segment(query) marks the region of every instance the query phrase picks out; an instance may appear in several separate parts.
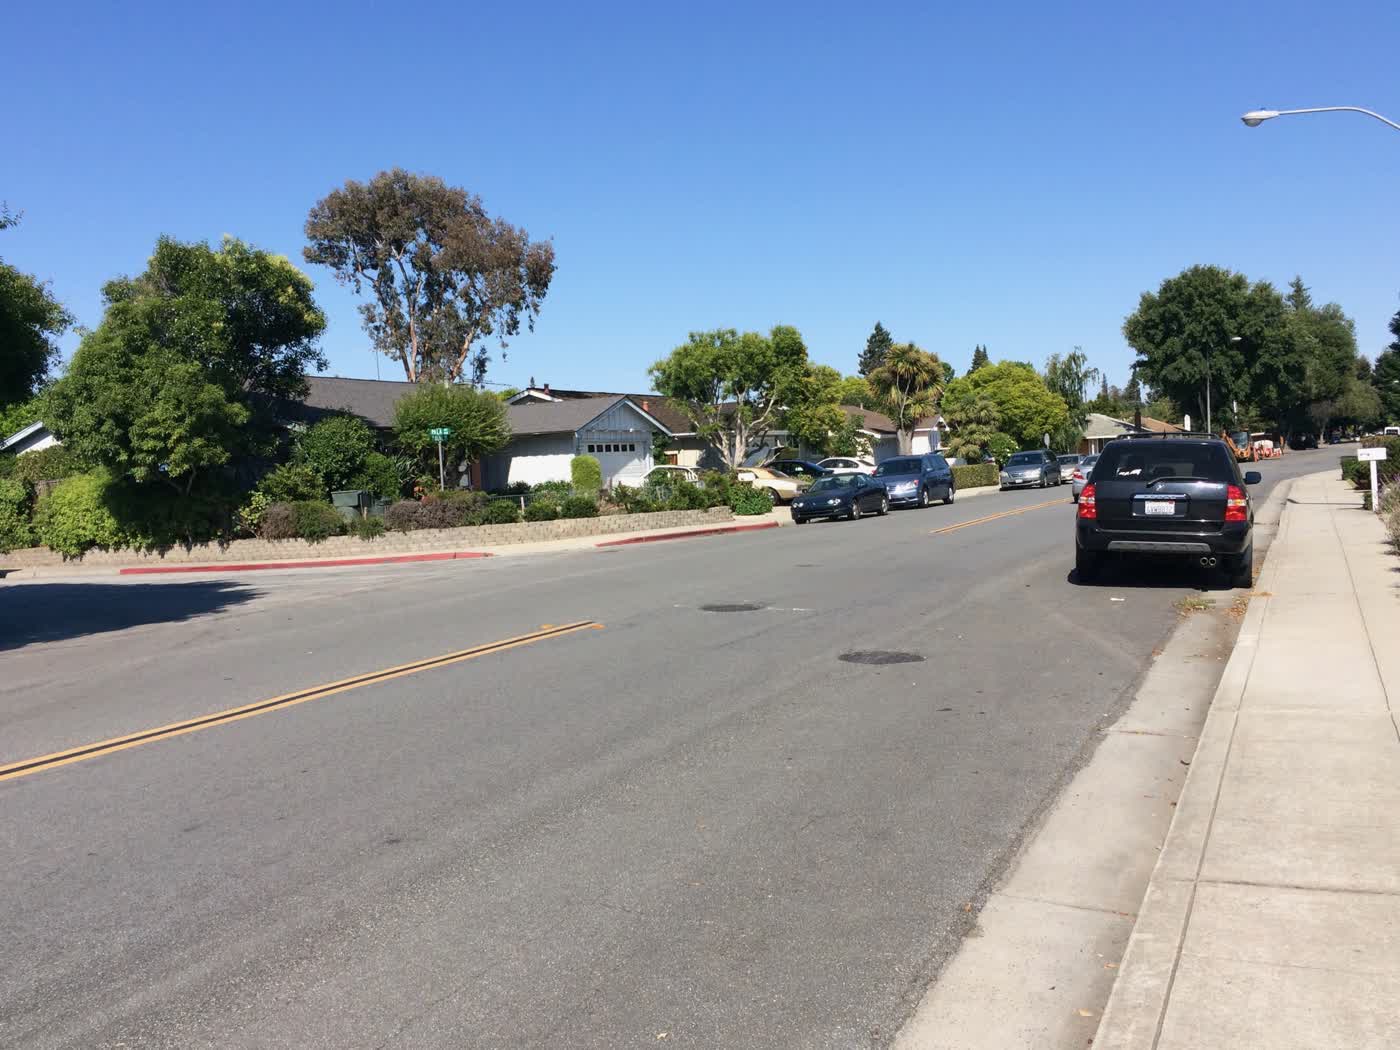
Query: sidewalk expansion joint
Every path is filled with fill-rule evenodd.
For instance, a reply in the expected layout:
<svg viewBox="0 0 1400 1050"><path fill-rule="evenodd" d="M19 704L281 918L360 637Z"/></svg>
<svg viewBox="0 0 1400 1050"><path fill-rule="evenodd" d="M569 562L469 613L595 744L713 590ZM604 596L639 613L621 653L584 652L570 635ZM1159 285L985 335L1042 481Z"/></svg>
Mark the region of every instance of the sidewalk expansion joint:
<svg viewBox="0 0 1400 1050"><path fill-rule="evenodd" d="M1001 897L1028 903L1042 904L1048 906L1124 918L1136 919L1138 913L1134 912L1054 900L1040 897L1025 896L1002 891L993 892L990 897Z"/></svg>
<svg viewBox="0 0 1400 1050"><path fill-rule="evenodd" d="M1249 880L1223 879L1199 879L1198 885L1214 885L1264 889L1279 889L1331 894L1342 896L1395 897L1400 896L1400 890L1386 890L1357 887L1340 887L1315 884L1304 884L1284 882L1265 882Z"/></svg>

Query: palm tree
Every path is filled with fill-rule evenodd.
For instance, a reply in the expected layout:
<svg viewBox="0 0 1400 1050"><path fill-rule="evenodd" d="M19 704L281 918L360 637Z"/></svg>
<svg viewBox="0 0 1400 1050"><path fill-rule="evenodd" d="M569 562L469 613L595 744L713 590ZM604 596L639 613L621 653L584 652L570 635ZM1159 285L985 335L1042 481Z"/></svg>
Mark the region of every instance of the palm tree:
<svg viewBox="0 0 1400 1050"><path fill-rule="evenodd" d="M892 345L887 352L883 363L867 377L879 403L880 409L890 416L896 427L900 454L908 454L912 451L913 433L918 422L936 412L945 379L945 370L938 356L911 343Z"/></svg>

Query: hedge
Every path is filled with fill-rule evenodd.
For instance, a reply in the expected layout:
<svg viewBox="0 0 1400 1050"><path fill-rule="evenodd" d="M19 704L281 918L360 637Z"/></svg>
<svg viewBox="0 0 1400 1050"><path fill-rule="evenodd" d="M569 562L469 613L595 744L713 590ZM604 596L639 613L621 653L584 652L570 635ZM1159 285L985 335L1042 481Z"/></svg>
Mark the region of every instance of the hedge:
<svg viewBox="0 0 1400 1050"><path fill-rule="evenodd" d="M560 517L568 519L597 517L599 512L597 503L585 496L573 496L563 501L560 507Z"/></svg>
<svg viewBox="0 0 1400 1050"><path fill-rule="evenodd" d="M602 487L602 475L600 462L596 457L589 455L576 455L571 461L571 478L573 491L580 496L596 498Z"/></svg>
<svg viewBox="0 0 1400 1050"><path fill-rule="evenodd" d="M766 514L772 510L774 504L765 490L750 486L735 486L730 497L730 506L735 515L750 516Z"/></svg>
<svg viewBox="0 0 1400 1050"><path fill-rule="evenodd" d="M125 539L119 524L106 505L104 494L110 482L105 472L96 471L67 478L40 500L35 515L35 528L41 542L52 550L70 556L77 556L94 547L120 547Z"/></svg>
<svg viewBox="0 0 1400 1050"><path fill-rule="evenodd" d="M29 547L34 540L29 520L29 500L27 488L21 482L5 479L0 481L0 552Z"/></svg>
<svg viewBox="0 0 1400 1050"><path fill-rule="evenodd" d="M979 464L957 466L951 467L956 488L961 489L967 489L979 487L994 486L999 485L999 472L996 463L983 463Z"/></svg>

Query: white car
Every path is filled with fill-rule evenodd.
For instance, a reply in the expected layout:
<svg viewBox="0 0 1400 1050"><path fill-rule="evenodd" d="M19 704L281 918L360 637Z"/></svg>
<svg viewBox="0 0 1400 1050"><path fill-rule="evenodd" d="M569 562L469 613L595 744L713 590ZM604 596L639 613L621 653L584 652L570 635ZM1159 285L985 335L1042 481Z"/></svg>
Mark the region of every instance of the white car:
<svg viewBox="0 0 1400 1050"><path fill-rule="evenodd" d="M765 468L750 467L738 469L737 476L738 480L749 484L764 491L775 506L783 502L790 502L806 488L798 480L778 471Z"/></svg>
<svg viewBox="0 0 1400 1050"><path fill-rule="evenodd" d="M662 464L654 467L646 476L646 481L653 482L671 480L683 480L695 484L700 482L700 472L694 468L669 464Z"/></svg>
<svg viewBox="0 0 1400 1050"><path fill-rule="evenodd" d="M831 457L819 461L817 465L833 474L858 474L873 475L876 466L873 460L863 457Z"/></svg>

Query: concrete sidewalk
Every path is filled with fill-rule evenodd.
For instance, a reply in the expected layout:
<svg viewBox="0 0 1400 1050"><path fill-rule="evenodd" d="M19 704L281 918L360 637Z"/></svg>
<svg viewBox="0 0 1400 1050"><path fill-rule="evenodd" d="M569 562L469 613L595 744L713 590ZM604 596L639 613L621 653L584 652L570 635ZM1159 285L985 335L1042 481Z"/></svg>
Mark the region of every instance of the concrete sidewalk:
<svg viewBox="0 0 1400 1050"><path fill-rule="evenodd" d="M1145 898L1092 1050L1392 1048L1400 1045L1400 744L1393 706L1400 705L1400 559L1392 554L1377 516L1361 510L1361 496L1331 472L1301 477L1292 487L1284 515L1199 742L1185 788Z"/></svg>

